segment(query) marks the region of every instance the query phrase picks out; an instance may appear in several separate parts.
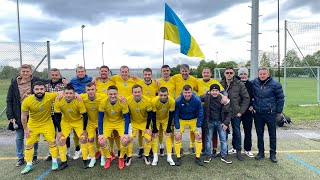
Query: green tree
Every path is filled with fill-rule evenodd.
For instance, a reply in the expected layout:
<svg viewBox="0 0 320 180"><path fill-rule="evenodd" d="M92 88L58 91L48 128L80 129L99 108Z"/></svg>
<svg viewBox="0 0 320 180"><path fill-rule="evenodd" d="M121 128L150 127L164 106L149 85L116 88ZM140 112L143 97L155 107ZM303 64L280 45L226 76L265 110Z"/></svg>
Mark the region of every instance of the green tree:
<svg viewBox="0 0 320 180"><path fill-rule="evenodd" d="M259 63L260 67L270 67L271 66L270 63L270 59L266 54L266 52L264 52L260 60L260 65Z"/></svg>
<svg viewBox="0 0 320 180"><path fill-rule="evenodd" d="M19 76L19 69L9 66L4 66L0 74L0 78L3 79L11 79L17 76L18 74Z"/></svg>
<svg viewBox="0 0 320 180"><path fill-rule="evenodd" d="M205 60L201 60L197 68L197 70L196 74L198 78L202 77L202 71L204 67L206 67L210 68L210 69L212 73L214 72L214 68L218 67L217 66L217 65L213 60L206 62Z"/></svg>
<svg viewBox="0 0 320 180"><path fill-rule="evenodd" d="M181 65L179 64L175 67L171 68L171 74L170 75L172 76L176 74L179 74L180 73L180 69Z"/></svg>
<svg viewBox="0 0 320 180"><path fill-rule="evenodd" d="M231 67L236 68L238 64L236 62L232 61L227 61L229 62L222 62L218 64L218 68L222 68Z"/></svg>
<svg viewBox="0 0 320 180"><path fill-rule="evenodd" d="M248 60L245 65L245 67L250 68L251 64L251 60Z"/></svg>
<svg viewBox="0 0 320 180"><path fill-rule="evenodd" d="M302 66L302 62L298 56L296 51L294 50L290 50L287 52L287 56L285 60L286 62L286 66L289 67L298 67Z"/></svg>
<svg viewBox="0 0 320 180"><path fill-rule="evenodd" d="M313 66L320 66L320 50L316 52L312 55L309 55L305 56L305 58L303 60L302 66L308 66L306 65Z"/></svg>

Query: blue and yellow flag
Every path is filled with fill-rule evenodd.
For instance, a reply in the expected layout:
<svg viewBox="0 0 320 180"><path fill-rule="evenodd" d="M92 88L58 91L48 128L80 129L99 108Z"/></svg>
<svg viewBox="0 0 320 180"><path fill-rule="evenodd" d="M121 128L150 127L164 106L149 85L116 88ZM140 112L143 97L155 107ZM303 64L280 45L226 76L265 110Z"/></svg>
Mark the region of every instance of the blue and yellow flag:
<svg viewBox="0 0 320 180"><path fill-rule="evenodd" d="M195 40L188 31L182 22L171 8L165 3L165 13L164 34L164 39L165 39L177 44L180 44L180 51L181 53L191 57L197 57L204 58L204 56L199 46Z"/></svg>

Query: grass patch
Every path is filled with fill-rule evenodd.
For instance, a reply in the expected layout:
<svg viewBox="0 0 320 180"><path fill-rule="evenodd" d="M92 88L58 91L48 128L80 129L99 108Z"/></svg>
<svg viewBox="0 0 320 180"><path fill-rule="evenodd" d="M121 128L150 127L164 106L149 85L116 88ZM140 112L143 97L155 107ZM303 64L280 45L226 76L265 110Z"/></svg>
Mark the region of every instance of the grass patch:
<svg viewBox="0 0 320 180"><path fill-rule="evenodd" d="M292 120L320 120L319 111L320 113L320 106L300 107L302 106L294 105L287 105L284 109L284 113L289 116L290 116Z"/></svg>

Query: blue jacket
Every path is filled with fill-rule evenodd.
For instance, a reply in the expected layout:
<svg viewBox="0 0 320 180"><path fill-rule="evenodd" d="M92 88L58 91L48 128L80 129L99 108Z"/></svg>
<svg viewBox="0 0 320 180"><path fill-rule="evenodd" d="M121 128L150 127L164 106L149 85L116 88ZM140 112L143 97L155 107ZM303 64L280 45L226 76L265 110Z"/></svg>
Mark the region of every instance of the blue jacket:
<svg viewBox="0 0 320 180"><path fill-rule="evenodd" d="M201 99L193 93L191 99L187 102L184 98L182 92L181 94L176 100L175 110L174 119L174 124L176 129L180 129L180 125L179 121L180 119L185 120L189 120L197 118L197 122L196 127L199 128L201 127L204 115Z"/></svg>
<svg viewBox="0 0 320 180"><path fill-rule="evenodd" d="M86 74L84 78L77 78L79 77L72 78L70 82L68 83L74 88L76 93L80 94L85 93L85 87L87 83L92 81L92 77L88 77Z"/></svg>
<svg viewBox="0 0 320 180"><path fill-rule="evenodd" d="M269 77L262 85L262 83L257 77L253 82L253 91L254 99L253 104L254 108L257 113L282 113L284 104L284 96L282 88L282 85L277 81L272 79L272 77Z"/></svg>

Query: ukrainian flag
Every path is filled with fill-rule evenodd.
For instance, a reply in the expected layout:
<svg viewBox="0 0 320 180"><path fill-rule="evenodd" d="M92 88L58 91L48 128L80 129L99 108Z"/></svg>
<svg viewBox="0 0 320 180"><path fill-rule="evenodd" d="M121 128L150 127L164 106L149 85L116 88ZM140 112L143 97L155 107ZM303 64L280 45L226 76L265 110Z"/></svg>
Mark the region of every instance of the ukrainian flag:
<svg viewBox="0 0 320 180"><path fill-rule="evenodd" d="M177 44L180 44L180 52L190 57L197 57L204 58L204 56L199 46L195 40L188 31L184 25L172 9L165 3L165 13L164 34L164 39L165 39Z"/></svg>

